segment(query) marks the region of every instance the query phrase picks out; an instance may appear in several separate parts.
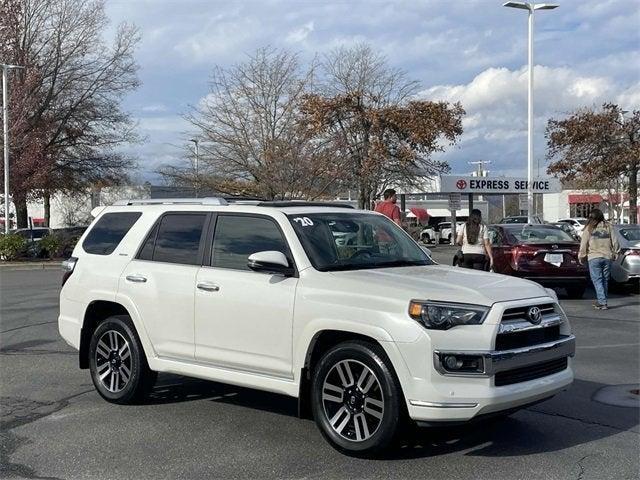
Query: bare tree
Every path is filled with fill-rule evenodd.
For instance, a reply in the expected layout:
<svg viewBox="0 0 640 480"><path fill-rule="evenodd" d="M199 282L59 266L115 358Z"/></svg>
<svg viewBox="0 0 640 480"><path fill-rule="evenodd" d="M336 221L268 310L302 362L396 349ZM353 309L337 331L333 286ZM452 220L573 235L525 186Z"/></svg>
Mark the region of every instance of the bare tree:
<svg viewBox="0 0 640 480"><path fill-rule="evenodd" d="M260 48L245 61L226 69L217 66L213 72L208 96L186 116L197 130L200 143L200 163L199 186L231 194L245 194L261 196L271 199L303 196L312 198L322 195L332 187L339 171L329 150L320 142L312 140L309 133L300 123L299 100L314 81L314 66L303 70L297 55L283 50ZM189 165L185 168L173 166L165 167L159 171L166 179L174 183L191 185L195 183L193 167Z"/></svg>
<svg viewBox="0 0 640 480"><path fill-rule="evenodd" d="M348 48L338 48L325 57L321 65L324 75L320 94L308 94L303 97L302 107L309 130L313 131L318 139L332 146L344 160L341 165L343 186L357 189L359 208L370 208L372 200L387 186L411 186L420 184L423 180L448 170L448 164L431 158L432 153L445 149L442 143L453 144L462 132L461 119L465 112L459 104L450 105L446 102L421 101L416 99L418 83L407 79L403 71L389 66L385 58L372 50L370 46L363 44Z"/></svg>
<svg viewBox="0 0 640 480"><path fill-rule="evenodd" d="M631 223L637 223L638 219L637 199L638 195L638 176L640 169L640 110L634 110L628 118L624 118L621 106L606 103L600 108L582 108L570 113L566 118L560 120L549 119L546 132L548 143L547 157L553 160L548 169L549 173L558 175L564 180L572 181L577 179L583 183L590 183L613 190L613 185L622 177L626 186L629 198L629 219Z"/></svg>
<svg viewBox="0 0 640 480"><path fill-rule="evenodd" d="M121 181L131 161L115 151L120 144L136 140L135 123L121 107L122 96L139 86L134 51L140 38L136 28L125 23L117 27L112 45L108 45L102 38L108 26L103 0L4 0L0 8L0 31L9 33L0 48L2 60L26 65L26 70L17 76L15 90L21 97L12 102L12 116L21 127L11 148L16 168L31 164L32 175L24 176L24 169L12 168L12 178L22 177L23 183L16 183L13 191L19 225L26 225L26 201L29 196L44 195L47 201L51 191L80 189L93 182L108 184ZM34 155L33 144L38 146L38 155Z"/></svg>

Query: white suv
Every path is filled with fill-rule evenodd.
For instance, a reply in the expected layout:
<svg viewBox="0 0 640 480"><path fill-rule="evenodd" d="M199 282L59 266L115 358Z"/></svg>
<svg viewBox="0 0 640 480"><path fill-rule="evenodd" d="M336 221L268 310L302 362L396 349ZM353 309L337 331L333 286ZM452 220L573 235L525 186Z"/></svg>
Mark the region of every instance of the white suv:
<svg viewBox="0 0 640 480"><path fill-rule="evenodd" d="M550 397L569 386L573 378L570 359L576 346L566 317L552 292L526 280L435 264L404 231L380 214L336 206L295 202L231 203L216 199L125 201L102 208L66 263L60 299L59 331L64 339L79 351L79 368L88 368L98 393L112 403L139 401L152 386L157 372L169 372L285 394L298 398L301 416L312 414L327 441L345 453L371 454L388 446L401 430L402 421L409 418L421 425L438 425L469 420L489 414L503 414Z"/></svg>

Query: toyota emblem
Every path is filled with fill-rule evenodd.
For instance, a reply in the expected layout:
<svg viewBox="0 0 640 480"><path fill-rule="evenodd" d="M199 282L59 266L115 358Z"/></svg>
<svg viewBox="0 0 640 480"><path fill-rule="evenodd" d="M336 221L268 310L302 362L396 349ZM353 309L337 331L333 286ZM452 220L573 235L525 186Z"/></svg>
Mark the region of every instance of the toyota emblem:
<svg viewBox="0 0 640 480"><path fill-rule="evenodd" d="M457 188L461 190L465 189L467 185L467 183L465 180L461 179L456 182L456 184Z"/></svg>
<svg viewBox="0 0 640 480"><path fill-rule="evenodd" d="M531 323L536 325L540 323L542 319L542 314L540 308L536 306L534 306L529 308L527 314L528 318Z"/></svg>

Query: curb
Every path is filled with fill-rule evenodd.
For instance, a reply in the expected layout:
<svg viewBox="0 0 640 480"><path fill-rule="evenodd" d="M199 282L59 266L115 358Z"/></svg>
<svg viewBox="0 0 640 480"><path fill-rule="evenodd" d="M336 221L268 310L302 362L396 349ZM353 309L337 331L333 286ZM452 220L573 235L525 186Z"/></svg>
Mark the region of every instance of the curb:
<svg viewBox="0 0 640 480"><path fill-rule="evenodd" d="M25 262L3 263L0 262L0 270L49 270L54 269L58 270L62 268L61 267L60 262L37 262L29 263Z"/></svg>

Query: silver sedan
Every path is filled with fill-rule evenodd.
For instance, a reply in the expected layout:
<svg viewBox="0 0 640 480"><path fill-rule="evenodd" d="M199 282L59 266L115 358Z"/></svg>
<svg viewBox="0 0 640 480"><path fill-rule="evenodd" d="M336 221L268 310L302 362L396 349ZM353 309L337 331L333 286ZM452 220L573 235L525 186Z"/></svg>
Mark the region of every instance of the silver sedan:
<svg viewBox="0 0 640 480"><path fill-rule="evenodd" d="M614 230L620 246L620 253L612 265L611 276L614 281L620 283L625 283L634 279L640 279L640 225L615 225Z"/></svg>

